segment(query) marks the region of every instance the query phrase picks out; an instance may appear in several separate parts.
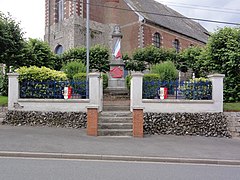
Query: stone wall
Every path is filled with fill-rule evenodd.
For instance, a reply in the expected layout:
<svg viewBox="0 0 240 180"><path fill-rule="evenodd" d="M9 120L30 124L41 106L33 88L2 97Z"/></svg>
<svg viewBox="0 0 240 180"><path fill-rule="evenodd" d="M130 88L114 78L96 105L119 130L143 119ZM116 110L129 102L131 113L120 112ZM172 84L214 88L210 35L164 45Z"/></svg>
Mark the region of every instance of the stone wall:
<svg viewBox="0 0 240 180"><path fill-rule="evenodd" d="M81 128L86 128L87 126L87 114L84 112L50 112L30 111L8 111L5 118L2 123L4 125L23 126L27 125L28 126L44 126L53 127L72 128L78 129Z"/></svg>
<svg viewBox="0 0 240 180"><path fill-rule="evenodd" d="M236 137L240 137L240 112L224 112L224 114L227 118L227 122L229 131L230 132L232 136Z"/></svg>
<svg viewBox="0 0 240 180"><path fill-rule="evenodd" d="M207 136L216 137L231 137L231 134L228 132L226 116L222 113L144 113L144 134L158 134L185 135L204 136L209 137Z"/></svg>

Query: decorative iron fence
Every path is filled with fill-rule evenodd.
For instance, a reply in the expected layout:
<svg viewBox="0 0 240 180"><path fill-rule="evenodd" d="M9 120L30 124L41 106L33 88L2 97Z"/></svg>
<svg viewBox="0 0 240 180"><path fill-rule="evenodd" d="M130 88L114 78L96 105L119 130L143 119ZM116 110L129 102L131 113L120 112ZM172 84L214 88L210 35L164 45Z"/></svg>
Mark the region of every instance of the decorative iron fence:
<svg viewBox="0 0 240 180"><path fill-rule="evenodd" d="M63 92L64 94L64 87L71 87L71 97L69 94L69 98L74 99L84 99L88 98L88 91L89 93L88 86L88 82L84 81L47 81L43 82L35 81L24 81L20 83L20 98L29 98L48 99L63 99L64 97Z"/></svg>
<svg viewBox="0 0 240 180"><path fill-rule="evenodd" d="M165 88L166 91L167 89L167 98L170 99L179 99L200 100L208 100L212 99L212 85L211 81L180 81L182 82L176 81L144 81L143 84L143 93L142 98L145 99L159 99L160 97L160 88Z"/></svg>

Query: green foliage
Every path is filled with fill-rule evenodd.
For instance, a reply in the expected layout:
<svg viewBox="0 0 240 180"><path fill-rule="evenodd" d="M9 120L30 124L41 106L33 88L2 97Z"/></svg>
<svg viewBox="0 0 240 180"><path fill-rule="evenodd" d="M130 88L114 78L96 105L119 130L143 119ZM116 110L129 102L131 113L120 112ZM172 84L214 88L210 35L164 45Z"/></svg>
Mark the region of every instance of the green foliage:
<svg viewBox="0 0 240 180"><path fill-rule="evenodd" d="M1 96L0 94L0 106L7 106L8 102L8 97L6 96Z"/></svg>
<svg viewBox="0 0 240 180"><path fill-rule="evenodd" d="M71 61L73 62L69 62L63 66L61 70L67 74L68 79L75 79L73 78L76 74L81 73L86 73L86 68L85 64L81 63L83 62L77 61Z"/></svg>
<svg viewBox="0 0 240 180"><path fill-rule="evenodd" d="M65 73L63 72L58 71L49 69L50 68L42 67L40 68L35 66L25 67L25 66L20 68L16 71L19 73L19 81L22 82L24 80L28 80L41 81L54 80L58 81L67 80L67 77Z"/></svg>
<svg viewBox="0 0 240 180"><path fill-rule="evenodd" d="M202 66L201 60L202 58L201 53L202 55L203 49L203 48L197 46L195 47L191 47L186 49L182 51L178 54L178 60L176 64L177 68L183 72L185 71L181 70L185 68L187 69L191 68L197 77L201 76L200 75L200 69Z"/></svg>
<svg viewBox="0 0 240 180"><path fill-rule="evenodd" d="M72 48L67 51L66 50L63 54L59 56L60 62L62 62L63 64L63 62L67 63L72 61L76 61L77 59L81 61L85 64L86 64L86 48L84 47L78 47L76 48Z"/></svg>
<svg viewBox="0 0 240 180"><path fill-rule="evenodd" d="M99 45L97 45L90 48L90 69L95 69L99 71L100 72L105 72L109 71L110 68L109 63L110 63L109 58L109 54L108 49Z"/></svg>
<svg viewBox="0 0 240 180"><path fill-rule="evenodd" d="M108 75L106 73L102 73L103 83L103 89L106 89L108 86Z"/></svg>
<svg viewBox="0 0 240 180"><path fill-rule="evenodd" d="M130 90L131 84L131 77L132 79L131 75L127 75L125 78L126 87Z"/></svg>
<svg viewBox="0 0 240 180"><path fill-rule="evenodd" d="M126 67L127 70L136 71L143 71L148 68L152 66L151 65L159 63L166 61L169 61L176 62L177 58L177 55L175 51L171 49L157 48L153 46L148 46L148 47L136 49L133 53L132 58L130 58L126 55L123 57Z"/></svg>
<svg viewBox="0 0 240 180"><path fill-rule="evenodd" d="M0 73L0 95L5 96L9 95L8 94L8 79L7 75L1 75Z"/></svg>
<svg viewBox="0 0 240 180"><path fill-rule="evenodd" d="M143 81L156 81L160 80L160 75L158 74L145 74L143 77Z"/></svg>
<svg viewBox="0 0 240 180"><path fill-rule="evenodd" d="M160 64L157 64L152 66L150 72L151 70L151 73L155 74L159 74L160 76L160 80L163 81L167 81L176 80L176 79L178 76L178 72L173 62L169 61L167 61Z"/></svg>
<svg viewBox="0 0 240 180"><path fill-rule="evenodd" d="M16 65L17 67L26 66L35 66L39 67L46 66L44 67L54 68L55 64L55 54L51 51L50 46L46 42L36 39L32 39L30 38L26 43L23 49L23 53L21 58Z"/></svg>
<svg viewBox="0 0 240 180"><path fill-rule="evenodd" d="M204 71L215 73L213 72L225 74L224 85L224 100L227 102L239 102L240 100L240 62L239 64L240 58L240 28L233 28L225 27L227 28L220 29L211 35L207 44L206 51L206 58L204 67L207 69Z"/></svg>
<svg viewBox="0 0 240 180"><path fill-rule="evenodd" d="M77 73L73 76L73 80L76 81L85 81L87 76L86 77L86 73L80 72L81 73Z"/></svg>
<svg viewBox="0 0 240 180"><path fill-rule="evenodd" d="M100 72L105 72L109 70L109 54L108 49L99 45L97 45L90 48L90 56L89 58L90 70L96 69L97 70ZM86 66L86 58L87 60L86 53L86 48L84 47L79 47L77 48L73 48L65 52L61 55L59 57L58 62L69 62L79 60L85 64Z"/></svg>
<svg viewBox="0 0 240 180"><path fill-rule="evenodd" d="M22 49L24 45L24 40L23 36L24 34L21 29L19 23L15 22L15 21L8 13L8 16L0 12L0 63L2 63L6 64L7 67L12 66L17 64L21 54L22 54Z"/></svg>

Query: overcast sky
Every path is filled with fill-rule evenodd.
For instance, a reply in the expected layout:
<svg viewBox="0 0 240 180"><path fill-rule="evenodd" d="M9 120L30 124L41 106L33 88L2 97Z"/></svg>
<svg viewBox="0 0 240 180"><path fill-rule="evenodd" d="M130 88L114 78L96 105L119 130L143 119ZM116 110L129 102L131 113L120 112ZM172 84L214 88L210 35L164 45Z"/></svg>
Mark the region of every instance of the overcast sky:
<svg viewBox="0 0 240 180"><path fill-rule="evenodd" d="M240 23L240 0L203 0L199 1L189 0L156 0L161 3L165 4L175 10L184 15L188 17L201 19L221 21L231 22L235 22ZM10 12L16 21L21 23L21 27L26 34L25 35L26 39L27 37L43 39L44 34L45 12L44 6L45 0L0 0L0 11L4 13ZM208 30L212 32L218 28L216 27L221 27L226 26L223 24L209 23L198 21L201 24Z"/></svg>

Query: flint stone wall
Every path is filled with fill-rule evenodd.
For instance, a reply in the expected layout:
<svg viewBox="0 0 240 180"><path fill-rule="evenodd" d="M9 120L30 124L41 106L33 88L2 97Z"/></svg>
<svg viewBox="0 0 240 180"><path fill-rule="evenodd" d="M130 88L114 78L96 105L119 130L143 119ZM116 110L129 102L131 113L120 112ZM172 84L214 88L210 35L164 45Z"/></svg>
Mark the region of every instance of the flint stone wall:
<svg viewBox="0 0 240 180"><path fill-rule="evenodd" d="M222 113L144 113L144 134L148 134L153 135L153 134L176 135L187 135L213 137L232 137L228 130L226 116Z"/></svg>
<svg viewBox="0 0 240 180"><path fill-rule="evenodd" d="M5 118L2 123L3 125L24 126L45 126L52 127L73 128L78 129L81 128L86 128L87 126L87 114L84 112L50 112L30 111L8 111Z"/></svg>
<svg viewBox="0 0 240 180"><path fill-rule="evenodd" d="M227 118L228 128L232 136L236 137L240 137L240 112L224 112L224 114Z"/></svg>

